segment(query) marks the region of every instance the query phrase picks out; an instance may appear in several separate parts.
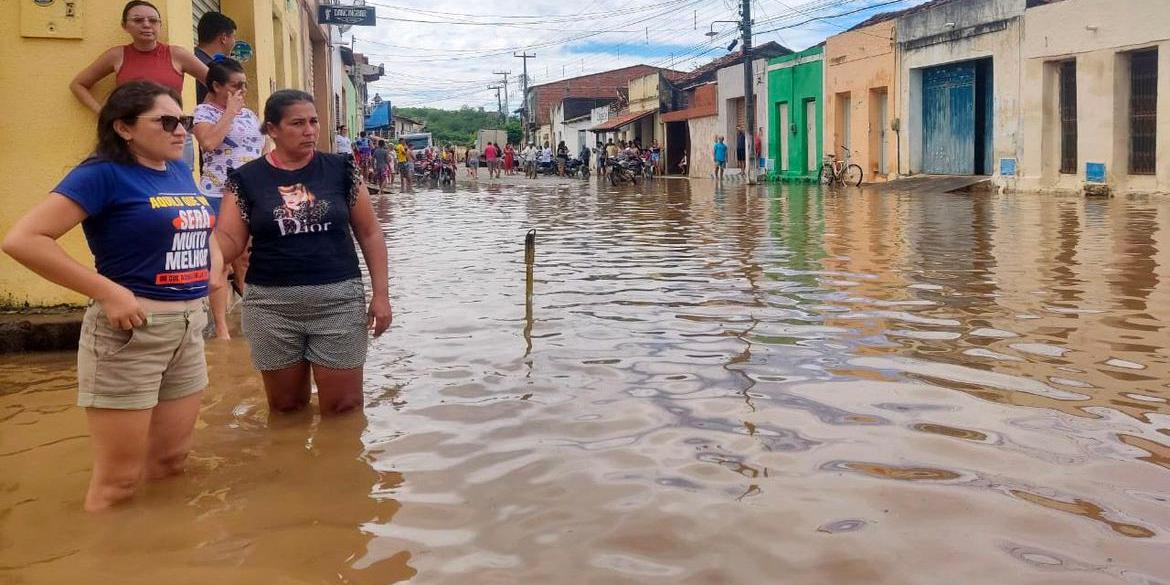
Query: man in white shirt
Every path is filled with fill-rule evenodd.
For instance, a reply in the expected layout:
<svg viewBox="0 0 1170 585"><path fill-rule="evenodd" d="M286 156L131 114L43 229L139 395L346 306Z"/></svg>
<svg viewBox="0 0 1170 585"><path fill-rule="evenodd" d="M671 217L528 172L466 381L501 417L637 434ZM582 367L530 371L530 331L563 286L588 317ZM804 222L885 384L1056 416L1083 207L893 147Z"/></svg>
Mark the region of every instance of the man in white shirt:
<svg viewBox="0 0 1170 585"><path fill-rule="evenodd" d="M335 138L335 152L339 154L352 154L352 147L351 142L347 136L347 129L344 125L338 128L338 132Z"/></svg>
<svg viewBox="0 0 1170 585"><path fill-rule="evenodd" d="M533 178L535 177L535 165L538 154L538 152L534 144L530 142L522 152L521 155L526 176Z"/></svg>

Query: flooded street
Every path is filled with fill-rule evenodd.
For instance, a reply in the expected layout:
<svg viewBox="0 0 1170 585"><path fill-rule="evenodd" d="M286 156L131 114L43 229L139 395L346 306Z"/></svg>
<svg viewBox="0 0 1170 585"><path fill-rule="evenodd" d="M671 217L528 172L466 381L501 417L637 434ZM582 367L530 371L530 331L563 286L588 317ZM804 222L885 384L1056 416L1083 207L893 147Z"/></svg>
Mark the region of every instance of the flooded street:
<svg viewBox="0 0 1170 585"><path fill-rule="evenodd" d="M533 183L390 194L375 203L389 239L394 326L372 346L366 369L366 416L322 421L310 416L269 418L258 374L251 370L244 339L208 344L210 377L188 475L150 486L132 506L94 517L80 511L90 466L84 412L77 407L73 353L0 357L0 583L562 584L723 583L1049 584L1170 582L1170 200L1061 198L1037 195L920 195L768 185L749 192L736 183L714 193L710 181L665 180L628 187L547 178ZM529 287L524 234L538 230Z"/></svg>

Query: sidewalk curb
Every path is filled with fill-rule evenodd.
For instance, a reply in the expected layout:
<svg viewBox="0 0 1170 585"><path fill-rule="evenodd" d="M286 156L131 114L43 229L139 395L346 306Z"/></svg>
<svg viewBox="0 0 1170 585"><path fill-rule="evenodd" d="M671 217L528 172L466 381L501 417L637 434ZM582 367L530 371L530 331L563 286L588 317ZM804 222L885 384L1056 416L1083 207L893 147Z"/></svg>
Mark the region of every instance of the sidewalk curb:
<svg viewBox="0 0 1170 585"><path fill-rule="evenodd" d="M0 354L32 352L71 351L77 349L84 309L78 308L56 313L0 313Z"/></svg>

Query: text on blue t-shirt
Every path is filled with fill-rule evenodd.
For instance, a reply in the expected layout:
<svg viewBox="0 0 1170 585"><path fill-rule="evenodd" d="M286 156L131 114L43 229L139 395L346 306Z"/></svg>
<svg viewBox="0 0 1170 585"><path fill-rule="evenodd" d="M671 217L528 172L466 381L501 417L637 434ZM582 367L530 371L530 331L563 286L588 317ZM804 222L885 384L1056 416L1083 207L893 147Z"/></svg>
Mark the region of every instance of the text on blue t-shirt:
<svg viewBox="0 0 1170 585"><path fill-rule="evenodd" d="M209 238L216 219L215 212L205 197L200 194L189 168L181 162L169 161L165 172L140 165L90 160L73 169L53 191L67 197L82 207L87 214L82 226L98 272L141 297L159 300L190 300L207 296L210 264Z"/></svg>

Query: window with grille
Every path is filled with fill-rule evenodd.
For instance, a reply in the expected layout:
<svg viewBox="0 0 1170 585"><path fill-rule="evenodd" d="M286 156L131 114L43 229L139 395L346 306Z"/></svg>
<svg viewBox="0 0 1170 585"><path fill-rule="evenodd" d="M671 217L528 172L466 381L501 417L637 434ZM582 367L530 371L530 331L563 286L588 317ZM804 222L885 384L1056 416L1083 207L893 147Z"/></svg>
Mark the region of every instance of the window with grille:
<svg viewBox="0 0 1170 585"><path fill-rule="evenodd" d="M1156 158L1157 56L1157 49L1134 52L1130 54L1130 75L1131 79L1130 96L1130 146L1129 169L1131 174L1154 174Z"/></svg>
<svg viewBox="0 0 1170 585"><path fill-rule="evenodd" d="M1061 147L1061 158L1060 173L1067 174L1075 174L1077 170L1077 99L1076 66L1075 59L1059 63L1059 104Z"/></svg>

